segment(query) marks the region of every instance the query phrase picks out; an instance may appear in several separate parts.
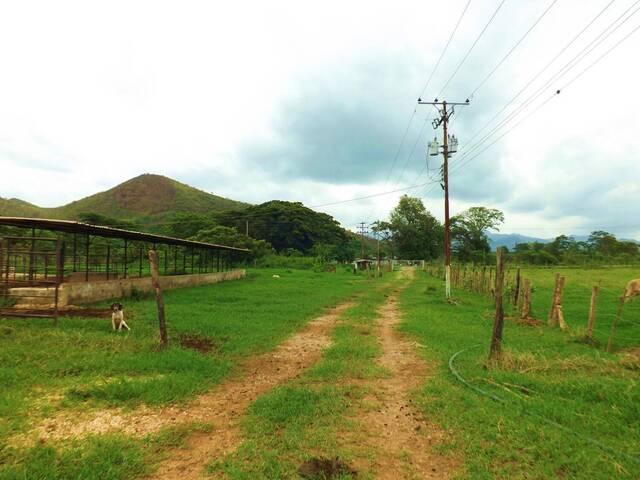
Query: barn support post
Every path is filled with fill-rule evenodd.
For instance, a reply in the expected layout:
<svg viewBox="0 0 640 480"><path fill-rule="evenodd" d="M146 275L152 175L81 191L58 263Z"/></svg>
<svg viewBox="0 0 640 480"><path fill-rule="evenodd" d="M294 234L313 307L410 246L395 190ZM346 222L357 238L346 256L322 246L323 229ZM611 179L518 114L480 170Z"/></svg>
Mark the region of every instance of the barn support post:
<svg viewBox="0 0 640 480"><path fill-rule="evenodd" d="M88 282L89 278L89 267L90 239L90 235L87 234L85 240L86 240L85 253L85 281Z"/></svg>
<svg viewBox="0 0 640 480"><path fill-rule="evenodd" d="M217 254L217 270L215 271L220 272L220 264L221 260L220 256L220 252L218 249Z"/></svg>
<svg viewBox="0 0 640 480"><path fill-rule="evenodd" d="M110 276L110 240L107 244L106 261L105 269L106 271L106 279L109 280Z"/></svg>
<svg viewBox="0 0 640 480"><path fill-rule="evenodd" d="M124 241L124 258L123 275L126 280L128 273L128 241L126 238Z"/></svg>
<svg viewBox="0 0 640 480"><path fill-rule="evenodd" d="M177 273L178 249L177 245L175 245L174 248L174 263L173 274L175 275Z"/></svg>
<svg viewBox="0 0 640 480"><path fill-rule="evenodd" d="M186 268L187 262L187 256L186 247L183 247L183 262L182 273L185 273L186 275L187 270L187 266Z"/></svg>
<svg viewBox="0 0 640 480"><path fill-rule="evenodd" d="M164 275L168 274L167 273L168 261L168 247L166 246L164 250Z"/></svg>
<svg viewBox="0 0 640 480"><path fill-rule="evenodd" d="M35 255L34 257L35 247L35 228L31 228L31 235L30 250L29 259L28 278L29 282L33 282L34 278L34 261Z"/></svg>
<svg viewBox="0 0 640 480"><path fill-rule="evenodd" d="M73 273L77 272L77 235L75 232L73 235Z"/></svg>
<svg viewBox="0 0 640 480"><path fill-rule="evenodd" d="M58 323L58 319L59 290L60 285L64 280L64 266L65 244L59 237L56 242L56 278L54 296L54 322L57 327Z"/></svg>
<svg viewBox="0 0 640 480"><path fill-rule="evenodd" d="M142 244L139 248L139 278L143 277L142 276L142 265L143 253L143 249Z"/></svg>
<svg viewBox="0 0 640 480"><path fill-rule="evenodd" d="M193 248L191 248L191 274L195 273L194 272L194 267L195 253L195 249Z"/></svg>

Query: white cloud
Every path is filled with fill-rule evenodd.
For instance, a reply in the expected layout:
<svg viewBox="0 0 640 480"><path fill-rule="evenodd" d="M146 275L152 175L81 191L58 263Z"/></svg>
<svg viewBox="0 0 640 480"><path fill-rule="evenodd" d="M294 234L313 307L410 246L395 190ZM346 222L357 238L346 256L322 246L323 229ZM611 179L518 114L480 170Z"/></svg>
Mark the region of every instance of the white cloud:
<svg viewBox="0 0 640 480"><path fill-rule="evenodd" d="M417 144L419 127L429 113L420 107L389 181L385 182L410 112L466 1L440 2L252 2L164 1L114 2L30 1L3 2L0 28L0 197L17 197L45 206L58 205L107 188L142 172L161 173L224 196L257 203L274 198L299 200L310 206L366 195L428 180L423 173L425 142L434 133L429 125ZM454 213L477 203L504 209L508 220L503 230L546 236L583 232L599 224L625 236L638 236L640 225L634 206L640 203L637 131L639 99L635 92L639 74L634 58L640 41L639 32L497 144L461 168L452 163L452 209ZM565 45L608 2L559 2L474 97L466 113L458 112L452 128L463 144ZM463 100L518 40L549 2L507 2L445 92L448 98ZM497 5L498 1L473 2L424 97L435 97ZM399 193L322 209L349 226L384 217L398 200ZM616 2L548 71L556 71L629 6ZM631 20L570 74L548 87L551 94L640 22L640 16ZM424 199L429 209L441 217L441 191L436 184ZM425 187L408 193L425 195ZM544 84L546 73L533 86Z"/></svg>

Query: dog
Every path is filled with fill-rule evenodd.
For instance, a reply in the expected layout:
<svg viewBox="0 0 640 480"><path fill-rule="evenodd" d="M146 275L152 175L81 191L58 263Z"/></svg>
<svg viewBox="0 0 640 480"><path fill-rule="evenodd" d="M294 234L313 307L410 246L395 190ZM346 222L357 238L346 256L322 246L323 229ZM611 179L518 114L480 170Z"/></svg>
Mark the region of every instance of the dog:
<svg viewBox="0 0 640 480"><path fill-rule="evenodd" d="M624 293L620 300L625 303L631 299L636 296L640 296L640 279L636 279L628 282Z"/></svg>
<svg viewBox="0 0 640 480"><path fill-rule="evenodd" d="M111 315L112 323L112 327L114 331L116 330L120 331L123 327L130 331L129 327L124 320L123 304L118 303L114 303L111 305L112 317Z"/></svg>

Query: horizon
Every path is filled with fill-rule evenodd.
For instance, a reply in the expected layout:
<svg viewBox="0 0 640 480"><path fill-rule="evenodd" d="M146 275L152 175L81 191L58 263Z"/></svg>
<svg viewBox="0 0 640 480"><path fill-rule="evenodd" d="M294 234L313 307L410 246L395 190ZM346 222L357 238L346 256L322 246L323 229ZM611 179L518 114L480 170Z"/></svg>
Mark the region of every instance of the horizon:
<svg viewBox="0 0 640 480"><path fill-rule="evenodd" d="M543 236L531 234L527 232L517 231L505 231L501 229L493 231L486 231L490 241L495 243L492 237L502 235L508 236L511 235L526 237L533 239L533 241L551 241L561 235L579 238L584 237L588 237L591 232L599 230L608 231L604 228L597 227L590 231L585 233L561 232L551 236ZM107 191L117 187L131 180L147 175L164 177L174 181L180 181L166 176L150 172L146 172L136 176L125 180L118 184L99 192L95 192L89 196ZM37 207L50 208L58 208L66 206L67 204L48 206L38 205L28 201ZM628 240L640 242L640 238L634 238L615 235L620 240ZM354 233L358 233L355 228L350 228L340 223L342 227ZM216 192L208 192L202 189L198 189L205 193L216 196ZM26 201L25 200L13 197L6 200ZM70 203L80 200L87 197L83 197L71 201ZM283 199L274 198L266 201L276 200L275 201ZM303 204L306 207L312 209L314 207ZM223 197L232 200L238 200L234 198ZM198 188L191 185L184 184L191 187ZM284 200L287 201L296 201L294 200Z"/></svg>

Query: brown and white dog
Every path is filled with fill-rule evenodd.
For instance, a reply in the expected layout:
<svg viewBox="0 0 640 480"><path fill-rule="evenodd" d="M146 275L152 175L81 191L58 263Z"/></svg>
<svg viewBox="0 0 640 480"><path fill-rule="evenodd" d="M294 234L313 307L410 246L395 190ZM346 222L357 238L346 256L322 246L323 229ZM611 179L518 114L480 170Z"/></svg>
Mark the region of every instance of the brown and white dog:
<svg viewBox="0 0 640 480"><path fill-rule="evenodd" d="M120 331L124 327L129 331L130 329L124 320L123 306L119 303L114 303L111 305L112 315L112 327L114 331L116 330Z"/></svg>
<svg viewBox="0 0 640 480"><path fill-rule="evenodd" d="M620 300L625 303L633 298L633 297L640 296L640 279L636 279L628 282L624 293Z"/></svg>

